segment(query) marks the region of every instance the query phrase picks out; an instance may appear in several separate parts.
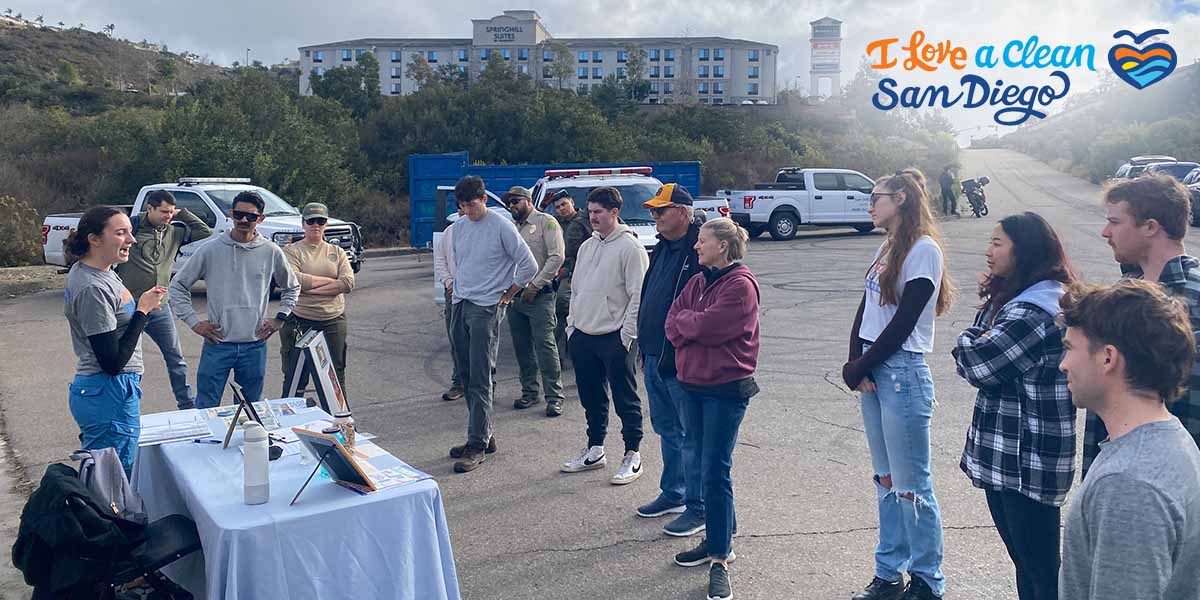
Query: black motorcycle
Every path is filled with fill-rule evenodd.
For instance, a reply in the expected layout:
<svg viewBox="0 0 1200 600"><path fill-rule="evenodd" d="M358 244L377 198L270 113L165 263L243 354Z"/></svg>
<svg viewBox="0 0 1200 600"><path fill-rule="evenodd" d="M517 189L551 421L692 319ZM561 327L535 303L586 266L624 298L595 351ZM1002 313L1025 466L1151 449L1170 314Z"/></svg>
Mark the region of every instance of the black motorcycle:
<svg viewBox="0 0 1200 600"><path fill-rule="evenodd" d="M986 196L982 188L991 181L986 176L982 176L976 179L966 179L961 182L961 188L971 207L973 214L977 218L987 215L989 211L986 201Z"/></svg>

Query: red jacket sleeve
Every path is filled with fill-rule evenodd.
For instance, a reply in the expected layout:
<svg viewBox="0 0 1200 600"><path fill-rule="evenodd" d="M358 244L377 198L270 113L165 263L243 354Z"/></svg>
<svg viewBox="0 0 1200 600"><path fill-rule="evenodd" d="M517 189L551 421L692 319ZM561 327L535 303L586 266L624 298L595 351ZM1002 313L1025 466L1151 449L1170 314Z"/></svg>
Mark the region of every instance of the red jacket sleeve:
<svg viewBox="0 0 1200 600"><path fill-rule="evenodd" d="M706 346L718 346L747 333L747 320L757 314L759 303L758 295L752 283L744 277L739 277L725 285L718 286L713 303L703 309L697 309L698 288L702 288L705 282L703 276L696 276L673 304L668 314L666 330L668 339L676 348L691 342Z"/></svg>

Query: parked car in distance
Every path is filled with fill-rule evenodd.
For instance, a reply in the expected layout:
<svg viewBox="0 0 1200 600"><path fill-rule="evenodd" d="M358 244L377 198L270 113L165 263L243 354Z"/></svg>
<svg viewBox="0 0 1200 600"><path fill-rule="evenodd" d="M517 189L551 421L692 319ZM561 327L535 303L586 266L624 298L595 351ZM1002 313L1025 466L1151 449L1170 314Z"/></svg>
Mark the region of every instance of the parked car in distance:
<svg viewBox="0 0 1200 600"><path fill-rule="evenodd" d="M1200 164L1193 162L1160 162L1147 165L1141 175L1163 174L1168 175L1178 180L1182 180L1195 169L1200 168Z"/></svg>
<svg viewBox="0 0 1200 600"><path fill-rule="evenodd" d="M1112 179L1131 179L1141 175L1142 171L1150 164L1162 162L1177 162L1174 157L1163 155L1145 155L1131 158L1117 170Z"/></svg>
<svg viewBox="0 0 1200 600"><path fill-rule="evenodd" d="M1186 175L1185 175L1181 181L1184 185L1189 186L1196 184L1200 184L1200 168L1195 168Z"/></svg>
<svg viewBox="0 0 1200 600"><path fill-rule="evenodd" d="M844 169L806 168L785 168L778 172L774 182L756 184L752 190L728 190L717 192L729 199L732 219L747 229L752 238L768 231L774 240L788 240L794 238L800 225L831 227L851 227L862 233L872 232L875 227L868 213L869 200L874 181L860 172Z"/></svg>

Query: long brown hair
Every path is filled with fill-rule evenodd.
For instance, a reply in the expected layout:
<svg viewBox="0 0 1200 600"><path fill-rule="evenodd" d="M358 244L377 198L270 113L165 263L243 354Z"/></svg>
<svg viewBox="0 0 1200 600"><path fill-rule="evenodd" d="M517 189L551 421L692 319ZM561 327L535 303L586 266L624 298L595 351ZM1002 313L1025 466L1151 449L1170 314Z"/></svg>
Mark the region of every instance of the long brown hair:
<svg viewBox="0 0 1200 600"><path fill-rule="evenodd" d="M1013 272L1007 277L989 276L980 287L979 296L983 301L980 310L990 311L993 323L1001 307L1032 285L1044 280L1053 280L1068 286L1076 280L1076 273L1054 229L1043 217L1032 211L1007 216L1000 221L1000 228L1011 241L1014 261Z"/></svg>
<svg viewBox="0 0 1200 600"><path fill-rule="evenodd" d="M897 283L904 260L915 243L923 236L930 236L940 247L944 248L939 230L928 204L925 176L916 168L908 168L882 178L876 184L891 193L904 192L905 202L897 204L897 216L900 224L889 229L889 237L883 250L887 267L879 276L881 305L890 304L899 304L899 295L897 291ZM950 275L943 248L942 259L942 273L935 313L940 316L949 310L956 290Z"/></svg>

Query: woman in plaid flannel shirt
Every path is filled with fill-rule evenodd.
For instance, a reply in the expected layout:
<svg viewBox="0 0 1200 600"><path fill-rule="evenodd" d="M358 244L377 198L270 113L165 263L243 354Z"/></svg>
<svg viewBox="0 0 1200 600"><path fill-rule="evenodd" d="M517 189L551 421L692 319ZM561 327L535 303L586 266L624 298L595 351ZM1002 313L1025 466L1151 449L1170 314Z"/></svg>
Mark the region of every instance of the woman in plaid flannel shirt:
<svg viewBox="0 0 1200 600"><path fill-rule="evenodd" d="M1004 218L994 230L986 255L989 271L980 275L980 297L984 300L972 326L959 334L953 353L959 374L979 390L960 465L975 486L984 490L991 516L1016 568L1017 591L1021 600L1056 600L1060 557L1060 510L1073 480L1076 412L1069 393L1065 375L1057 369L1064 352L1062 342L1063 328L1055 321L1065 286L1076 278L1055 231L1042 217L1030 211Z"/></svg>

